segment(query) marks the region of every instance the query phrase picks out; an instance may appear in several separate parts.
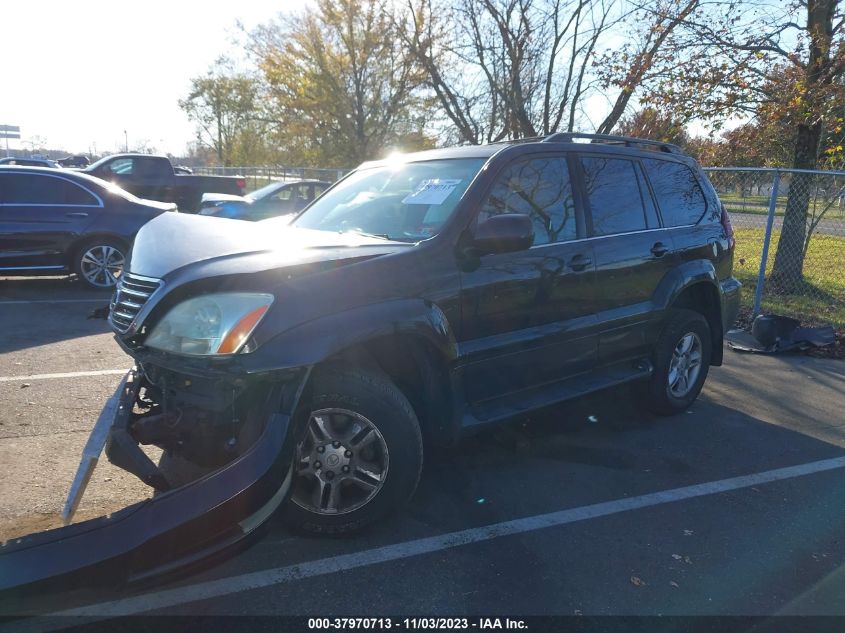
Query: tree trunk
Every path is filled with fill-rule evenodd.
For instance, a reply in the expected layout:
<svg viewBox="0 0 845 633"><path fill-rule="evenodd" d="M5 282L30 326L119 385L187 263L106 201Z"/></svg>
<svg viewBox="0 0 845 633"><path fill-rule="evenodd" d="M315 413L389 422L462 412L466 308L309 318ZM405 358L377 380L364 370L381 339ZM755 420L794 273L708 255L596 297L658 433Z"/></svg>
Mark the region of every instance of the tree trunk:
<svg viewBox="0 0 845 633"><path fill-rule="evenodd" d="M804 245L806 237L808 208L814 175L805 173L794 173L790 182L786 210L770 280L776 290L783 292L794 292L800 289L803 279ZM814 169L821 135L821 124L817 123L811 126L805 125L799 126L794 153L793 166L798 169Z"/></svg>
<svg viewBox="0 0 845 633"><path fill-rule="evenodd" d="M810 174L797 173L793 175L790 185L785 216L770 280L774 288L781 292L794 292L800 289L803 281L803 269L809 200L814 177ZM831 81L829 69L833 31L833 19L839 0L806 0L807 14L807 32L809 36L809 53L804 75L806 95L811 99L817 98L814 93L818 87ZM797 169L816 169L822 130L822 108L818 107L815 121L798 124L793 156L793 167Z"/></svg>

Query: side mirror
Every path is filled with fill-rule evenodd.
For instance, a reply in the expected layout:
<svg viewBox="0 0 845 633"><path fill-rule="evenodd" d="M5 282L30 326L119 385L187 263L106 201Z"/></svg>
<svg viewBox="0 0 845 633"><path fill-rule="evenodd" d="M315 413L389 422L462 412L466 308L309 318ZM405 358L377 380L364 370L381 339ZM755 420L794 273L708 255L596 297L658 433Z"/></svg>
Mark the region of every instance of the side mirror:
<svg viewBox="0 0 845 633"><path fill-rule="evenodd" d="M504 253L525 250L532 246L534 239L534 229L532 220L529 216L522 214L503 214L493 216L478 225L471 245L481 254Z"/></svg>

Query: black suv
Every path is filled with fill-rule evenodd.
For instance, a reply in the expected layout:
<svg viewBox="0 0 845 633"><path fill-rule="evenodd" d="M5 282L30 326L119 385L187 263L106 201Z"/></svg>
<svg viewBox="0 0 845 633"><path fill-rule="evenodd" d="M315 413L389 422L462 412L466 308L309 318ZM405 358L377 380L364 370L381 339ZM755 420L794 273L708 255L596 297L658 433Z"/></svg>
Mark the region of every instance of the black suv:
<svg viewBox="0 0 845 633"><path fill-rule="evenodd" d="M126 273L120 279L109 317L120 344L138 363L114 397L114 416L106 418L108 458L156 488L155 498L78 532L69 542L92 554L89 563L123 561L113 569L143 577L230 546L259 525L279 507L295 528L322 533L348 532L382 518L409 499L417 485L426 447L451 444L465 432L621 383L638 380L647 406L662 415L684 411L700 392L710 366L722 364L723 335L737 314L740 285L732 275L733 237L726 211L698 164L671 145L620 137L556 134L546 138L428 151L364 164L333 186L289 224L287 219L254 223L165 213L139 231ZM154 444L165 451L158 465L149 460L138 444ZM60 561L39 561L55 573L68 570ZM32 559L20 558L16 569L39 567Z"/></svg>

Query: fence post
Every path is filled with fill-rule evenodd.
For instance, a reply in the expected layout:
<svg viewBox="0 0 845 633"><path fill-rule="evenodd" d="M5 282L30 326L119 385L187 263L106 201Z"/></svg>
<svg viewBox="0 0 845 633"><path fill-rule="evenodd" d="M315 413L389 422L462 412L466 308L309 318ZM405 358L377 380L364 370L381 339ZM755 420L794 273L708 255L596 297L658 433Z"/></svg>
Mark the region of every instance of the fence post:
<svg viewBox="0 0 845 633"><path fill-rule="evenodd" d="M761 303L771 236L776 208L780 179L780 171L775 169L772 187L770 195L767 219L762 249L760 265L755 293L752 315L752 319L757 316L760 312Z"/></svg>

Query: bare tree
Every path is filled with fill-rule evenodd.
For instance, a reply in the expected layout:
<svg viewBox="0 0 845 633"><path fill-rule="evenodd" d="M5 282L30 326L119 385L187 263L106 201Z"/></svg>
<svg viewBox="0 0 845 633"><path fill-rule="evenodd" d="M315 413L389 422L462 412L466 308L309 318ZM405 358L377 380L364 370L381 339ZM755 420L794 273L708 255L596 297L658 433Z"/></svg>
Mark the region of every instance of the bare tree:
<svg viewBox="0 0 845 633"><path fill-rule="evenodd" d="M426 82L433 94L445 119L455 128L456 141L477 143L532 136L577 128L587 97L597 94L598 79L593 69L597 54L607 37L627 14L619 0L427 0L407 0L407 10L399 31L404 43L426 73Z"/></svg>
<svg viewBox="0 0 845 633"><path fill-rule="evenodd" d="M610 134L625 112L636 90L649 79L650 75L661 59L670 59L674 51L674 46L667 46L667 42L677 27L684 24L700 6L701 0L662 0L646 4L632 13L632 17L636 16L636 22L645 26L634 30L634 34L624 46L607 56L604 74L605 86L616 85L619 91L610 111L597 129L597 133Z"/></svg>

